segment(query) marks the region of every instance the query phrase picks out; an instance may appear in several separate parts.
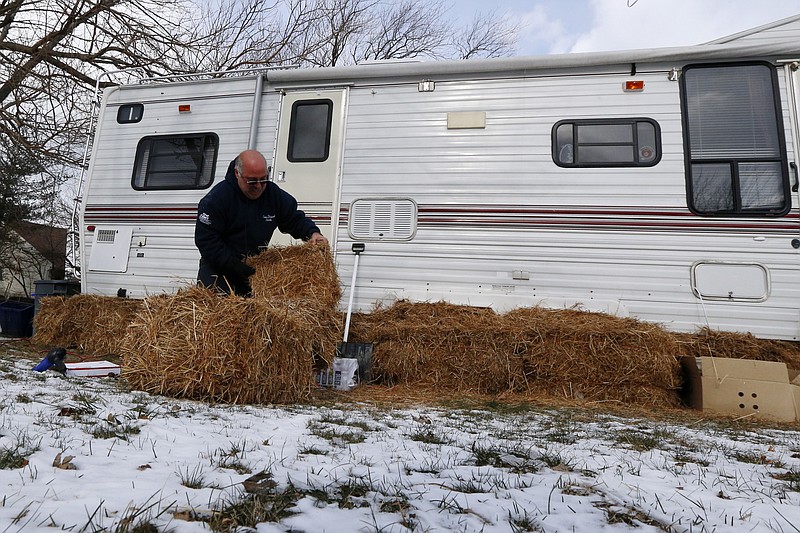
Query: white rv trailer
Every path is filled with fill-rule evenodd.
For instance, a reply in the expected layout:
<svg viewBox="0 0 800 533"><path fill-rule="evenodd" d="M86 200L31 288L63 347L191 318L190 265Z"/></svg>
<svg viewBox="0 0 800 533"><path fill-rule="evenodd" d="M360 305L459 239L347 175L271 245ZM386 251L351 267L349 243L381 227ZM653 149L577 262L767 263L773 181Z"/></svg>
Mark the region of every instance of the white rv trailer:
<svg viewBox="0 0 800 533"><path fill-rule="evenodd" d="M399 299L491 306L501 311L520 306L577 307L658 322L675 331L694 331L697 327L749 332L764 338L800 340L800 214L798 198L800 15L712 43L690 47L442 62L405 62L312 69L280 69L191 81L150 80L109 88L103 94L81 208L82 292L137 297L174 291L195 281L200 256L192 241L198 200L223 176L230 161L244 148L257 148L270 159L272 179L293 194L331 241L347 302L354 260L351 244L364 242L353 296L356 310Z"/></svg>

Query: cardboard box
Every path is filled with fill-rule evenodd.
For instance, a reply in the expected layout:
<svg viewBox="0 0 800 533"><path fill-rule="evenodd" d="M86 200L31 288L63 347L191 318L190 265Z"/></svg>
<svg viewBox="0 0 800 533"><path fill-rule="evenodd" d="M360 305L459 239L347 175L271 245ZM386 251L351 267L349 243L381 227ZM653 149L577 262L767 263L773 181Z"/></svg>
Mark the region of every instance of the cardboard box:
<svg viewBox="0 0 800 533"><path fill-rule="evenodd" d="M117 377L120 373L121 367L108 361L88 361L77 363L65 363L67 376L82 377Z"/></svg>
<svg viewBox="0 0 800 533"><path fill-rule="evenodd" d="M685 376L684 399L687 404L696 409L743 417L750 416L789 422L800 420L800 383L796 384L790 380L790 373L784 363L738 359L707 357L684 357L681 362ZM793 371L791 378L795 381L800 381L800 377Z"/></svg>

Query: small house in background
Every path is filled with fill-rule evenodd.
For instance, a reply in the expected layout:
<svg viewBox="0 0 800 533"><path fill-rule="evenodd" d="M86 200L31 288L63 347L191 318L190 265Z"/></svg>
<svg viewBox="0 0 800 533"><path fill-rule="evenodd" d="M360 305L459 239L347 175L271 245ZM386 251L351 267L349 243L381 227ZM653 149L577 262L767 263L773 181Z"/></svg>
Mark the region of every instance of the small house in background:
<svg viewBox="0 0 800 533"><path fill-rule="evenodd" d="M24 221L20 221L9 224L6 238L0 241L0 299L19 298L32 298L35 288L35 281L45 279L60 280L65 276L67 229Z"/></svg>

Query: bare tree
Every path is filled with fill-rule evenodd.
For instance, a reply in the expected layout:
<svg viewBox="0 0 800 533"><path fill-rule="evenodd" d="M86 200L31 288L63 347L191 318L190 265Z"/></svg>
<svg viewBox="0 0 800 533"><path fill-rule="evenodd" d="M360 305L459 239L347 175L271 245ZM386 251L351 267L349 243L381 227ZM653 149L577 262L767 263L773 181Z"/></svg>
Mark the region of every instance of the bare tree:
<svg viewBox="0 0 800 533"><path fill-rule="evenodd" d="M183 48L183 66L198 72L221 72L260 66L296 64L312 49L319 46L319 42L308 37L313 34L324 5L318 0L224 0L217 5L202 4L196 18L196 23L190 35L184 36L182 43Z"/></svg>
<svg viewBox="0 0 800 533"><path fill-rule="evenodd" d="M298 56L302 58L304 62L313 66L335 66L341 63L343 58L351 48L353 41L366 31L372 20L371 12L380 5L380 0L317 0L317 8L315 20L305 37L297 43Z"/></svg>
<svg viewBox="0 0 800 533"><path fill-rule="evenodd" d="M512 55L516 50L519 28L519 24L504 18L499 18L494 11L489 13L480 13L476 14L471 24L455 33L451 44L457 59L468 59L476 57L499 57Z"/></svg>
<svg viewBox="0 0 800 533"><path fill-rule="evenodd" d="M317 0L316 20L302 39L296 43L296 55L305 64L316 66L331 66L375 60L421 58L450 58L495 57L514 53L518 26L492 13L477 16L470 27L462 30L446 16L450 6L443 0L403 0L396 2L381 0Z"/></svg>
<svg viewBox="0 0 800 533"><path fill-rule="evenodd" d="M445 8L441 0L405 0L382 7L373 15L371 27L361 38L353 55L355 60L370 60L403 59L428 56L433 57L440 56L450 30L449 25L444 20Z"/></svg>
<svg viewBox="0 0 800 533"><path fill-rule="evenodd" d="M102 71L136 68L147 74L168 73L178 64L182 48L180 38L188 33L178 18L174 21L156 13L172 13L184 11L187 5L183 0L56 0L5 0L0 6L0 132L18 146L47 159L76 163L79 159L75 144L83 133L87 99L82 87L94 86L96 75Z"/></svg>

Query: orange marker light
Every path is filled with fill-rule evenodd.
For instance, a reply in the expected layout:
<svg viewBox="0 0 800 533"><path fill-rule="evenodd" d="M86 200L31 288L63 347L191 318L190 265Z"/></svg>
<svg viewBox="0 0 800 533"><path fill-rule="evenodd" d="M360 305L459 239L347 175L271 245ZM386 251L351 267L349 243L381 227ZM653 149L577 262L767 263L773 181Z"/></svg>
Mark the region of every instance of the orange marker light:
<svg viewBox="0 0 800 533"><path fill-rule="evenodd" d="M180 104L179 103L178 108L179 113L190 113L191 111L191 106L188 104Z"/></svg>
<svg viewBox="0 0 800 533"><path fill-rule="evenodd" d="M632 81L625 81L624 91L642 91L644 88L644 81L640 80L636 80Z"/></svg>

